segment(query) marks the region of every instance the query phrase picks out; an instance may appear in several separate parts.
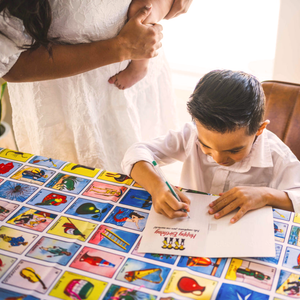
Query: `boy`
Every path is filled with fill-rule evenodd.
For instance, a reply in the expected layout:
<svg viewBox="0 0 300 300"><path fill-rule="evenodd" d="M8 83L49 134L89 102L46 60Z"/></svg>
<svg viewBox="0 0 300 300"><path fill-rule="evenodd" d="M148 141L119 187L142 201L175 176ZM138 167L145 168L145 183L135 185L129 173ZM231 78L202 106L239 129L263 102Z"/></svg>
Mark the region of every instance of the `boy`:
<svg viewBox="0 0 300 300"><path fill-rule="evenodd" d="M189 210L189 199L182 193L177 191L182 201L178 202L171 194L166 185L152 167L151 162L155 159L161 166L179 160L184 162L182 170L180 186L221 196L210 204L209 213L214 215L217 219L238 208L239 209L230 222L235 223L248 211L268 205L279 208L292 211L300 212L300 163L288 147L275 135L266 129L270 121L263 119L264 115L265 97L260 83L254 76L241 72L236 72L228 70L216 70L210 72L200 79L187 105L194 123L186 123L180 132L171 131L164 137L160 137L150 142L134 144L126 153L122 163L123 171L130 175L152 195L153 203L155 210L171 218L186 216L182 209Z"/></svg>
<svg viewBox="0 0 300 300"><path fill-rule="evenodd" d="M149 59L144 60L132 60L129 64L124 70L113 76L109 78L108 82L123 90L132 86L143 78L147 73ZM128 19L132 18L136 14L138 10L145 6L149 6L152 5L152 10L150 15L146 19L142 24L156 24L166 16L169 12L173 4L174 0L163 0L165 1L157 0L132 0L132 1L128 10Z"/></svg>

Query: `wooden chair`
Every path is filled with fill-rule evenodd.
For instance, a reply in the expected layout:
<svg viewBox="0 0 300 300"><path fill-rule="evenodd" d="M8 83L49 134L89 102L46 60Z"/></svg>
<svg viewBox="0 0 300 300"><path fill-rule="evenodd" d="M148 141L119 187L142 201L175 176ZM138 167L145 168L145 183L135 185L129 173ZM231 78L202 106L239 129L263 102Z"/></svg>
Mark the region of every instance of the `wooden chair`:
<svg viewBox="0 0 300 300"><path fill-rule="evenodd" d="M283 142L289 146L292 151L300 161L300 84L270 80L262 82L262 86L266 97L266 104L265 119L269 119L270 123L267 128L278 136Z"/></svg>

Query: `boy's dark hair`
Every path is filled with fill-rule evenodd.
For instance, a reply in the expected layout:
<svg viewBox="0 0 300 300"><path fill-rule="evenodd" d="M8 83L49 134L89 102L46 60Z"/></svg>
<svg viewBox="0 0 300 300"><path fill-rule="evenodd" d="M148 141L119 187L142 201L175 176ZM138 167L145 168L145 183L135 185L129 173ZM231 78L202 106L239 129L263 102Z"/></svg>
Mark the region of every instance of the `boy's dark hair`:
<svg viewBox="0 0 300 300"><path fill-rule="evenodd" d="M246 127L248 136L256 133L260 126L264 116L265 98L264 93L260 82L252 75L240 71L222 70L214 70L203 76L198 83L187 105L188 111L192 117L200 122L206 129L222 133L234 131L239 128Z"/></svg>

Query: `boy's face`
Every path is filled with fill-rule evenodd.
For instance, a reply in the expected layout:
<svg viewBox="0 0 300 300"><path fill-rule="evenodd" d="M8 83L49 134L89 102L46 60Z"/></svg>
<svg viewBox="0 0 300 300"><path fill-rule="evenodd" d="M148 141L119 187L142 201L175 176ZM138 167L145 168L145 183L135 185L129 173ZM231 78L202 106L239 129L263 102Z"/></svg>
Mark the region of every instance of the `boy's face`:
<svg viewBox="0 0 300 300"><path fill-rule="evenodd" d="M256 137L261 134L263 130L269 122L265 121L261 126L257 133L249 136L246 132L246 128L240 128L232 132L221 133L214 131L209 130L204 127L199 121L195 120L196 125L198 133L198 139L201 149L203 153L212 157L217 164L224 166L230 166L237 162L242 160L250 153L251 149Z"/></svg>

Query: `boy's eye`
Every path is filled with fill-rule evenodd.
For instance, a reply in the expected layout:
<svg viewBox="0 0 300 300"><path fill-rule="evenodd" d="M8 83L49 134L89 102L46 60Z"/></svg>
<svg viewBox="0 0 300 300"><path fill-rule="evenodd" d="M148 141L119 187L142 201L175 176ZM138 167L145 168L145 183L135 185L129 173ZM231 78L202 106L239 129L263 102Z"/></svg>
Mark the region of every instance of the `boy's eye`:
<svg viewBox="0 0 300 300"><path fill-rule="evenodd" d="M239 152L241 150L231 150L230 153L235 154Z"/></svg>

